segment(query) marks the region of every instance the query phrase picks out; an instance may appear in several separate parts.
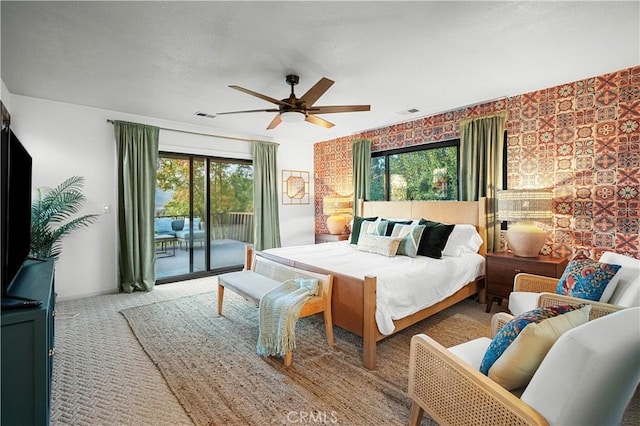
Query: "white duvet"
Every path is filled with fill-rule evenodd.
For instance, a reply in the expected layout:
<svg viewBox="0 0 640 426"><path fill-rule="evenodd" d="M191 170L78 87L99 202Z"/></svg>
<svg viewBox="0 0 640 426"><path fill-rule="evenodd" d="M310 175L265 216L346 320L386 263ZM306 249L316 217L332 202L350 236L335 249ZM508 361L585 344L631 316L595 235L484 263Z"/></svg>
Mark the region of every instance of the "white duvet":
<svg viewBox="0 0 640 426"><path fill-rule="evenodd" d="M484 257L475 253L467 253L457 257L445 256L440 260L422 256L413 258L406 256L387 257L380 255L358 251L356 246L345 241L320 244L288 247L264 250L265 252L339 273L361 279L368 275L377 277L377 293L376 320L379 331L386 335L392 334L394 330L393 320L401 319L445 299L476 278L484 274Z"/></svg>

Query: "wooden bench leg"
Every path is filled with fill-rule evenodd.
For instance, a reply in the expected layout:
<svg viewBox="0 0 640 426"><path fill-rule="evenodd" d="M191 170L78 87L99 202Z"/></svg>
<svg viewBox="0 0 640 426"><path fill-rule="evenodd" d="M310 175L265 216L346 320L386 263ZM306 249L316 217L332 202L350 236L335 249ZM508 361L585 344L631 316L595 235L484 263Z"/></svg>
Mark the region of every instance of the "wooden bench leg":
<svg viewBox="0 0 640 426"><path fill-rule="evenodd" d="M285 354L284 359L284 366L287 367L291 366L292 362L292 351L289 351Z"/></svg>
<svg viewBox="0 0 640 426"><path fill-rule="evenodd" d="M324 319L326 331L327 338L329 346L334 346L333 326L332 321L332 316L331 311L330 309L326 310L326 308L323 313L324 313Z"/></svg>
<svg viewBox="0 0 640 426"><path fill-rule="evenodd" d="M218 315L221 316L222 314L223 299L224 293L224 288L222 285L218 284Z"/></svg>

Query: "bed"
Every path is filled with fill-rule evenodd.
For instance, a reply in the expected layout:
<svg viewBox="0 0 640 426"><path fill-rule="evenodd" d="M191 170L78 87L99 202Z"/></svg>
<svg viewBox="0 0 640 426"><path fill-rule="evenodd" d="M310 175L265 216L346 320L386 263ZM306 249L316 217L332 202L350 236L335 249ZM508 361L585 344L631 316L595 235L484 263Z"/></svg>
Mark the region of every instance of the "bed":
<svg viewBox="0 0 640 426"><path fill-rule="evenodd" d="M476 257L481 257L482 264L472 278L468 276L465 281L444 290L425 306L412 313L400 318L385 319L383 314L387 307L387 302L381 301L378 307L378 291L381 295L389 293L389 287L387 279L383 277L387 261L410 262L402 256L384 260L378 254L380 261L368 272L356 272L349 259L341 263L337 260L332 264L331 258L323 258L323 253L334 252L338 259L348 256L348 242L325 243L320 246L307 246L271 249L262 252L263 256L279 263L314 272L329 273L334 276L332 303L332 313L334 324L363 338L363 366L368 369L376 369L376 346L377 342L475 294L484 300L484 254L486 254L485 199L476 202L440 201L361 202L358 209L360 216L371 217L426 219L453 224L470 224L475 226L483 241ZM452 260L442 258L443 268L453 270L451 266L443 264ZM434 268L435 264L426 268ZM441 262L433 259L429 261Z"/></svg>

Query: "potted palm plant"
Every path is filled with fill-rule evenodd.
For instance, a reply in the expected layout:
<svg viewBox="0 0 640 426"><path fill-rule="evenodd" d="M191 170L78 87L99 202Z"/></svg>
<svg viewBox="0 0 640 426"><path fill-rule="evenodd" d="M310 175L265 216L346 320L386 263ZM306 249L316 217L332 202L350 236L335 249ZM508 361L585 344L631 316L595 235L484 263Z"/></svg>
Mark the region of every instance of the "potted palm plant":
<svg viewBox="0 0 640 426"><path fill-rule="evenodd" d="M87 227L98 220L98 214L90 214L72 218L75 214L79 213L86 199L82 192L82 188L84 184L84 178L80 176L71 176L56 187L51 189L37 188L32 204L31 213L31 233L30 256L41 259L50 257L57 258L61 252L62 246L62 238L81 228Z"/></svg>

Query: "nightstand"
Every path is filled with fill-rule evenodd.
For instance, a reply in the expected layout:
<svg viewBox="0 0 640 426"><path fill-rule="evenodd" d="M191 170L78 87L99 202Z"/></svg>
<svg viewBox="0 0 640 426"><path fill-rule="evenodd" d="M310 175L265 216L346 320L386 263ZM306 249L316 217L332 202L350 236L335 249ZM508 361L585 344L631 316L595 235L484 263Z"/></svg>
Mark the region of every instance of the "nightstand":
<svg viewBox="0 0 640 426"><path fill-rule="evenodd" d="M486 254L486 281L485 279L487 305L486 312L490 312L494 300L498 299L500 304L503 298L508 299L510 294L513 289L514 276L519 273L527 273L556 278L560 278L568 262L568 258L557 258L549 256L541 256L529 258L516 256L511 253L497 252Z"/></svg>
<svg viewBox="0 0 640 426"><path fill-rule="evenodd" d="M316 233L315 236L315 244L330 242L349 240L350 234L336 234L320 233Z"/></svg>

